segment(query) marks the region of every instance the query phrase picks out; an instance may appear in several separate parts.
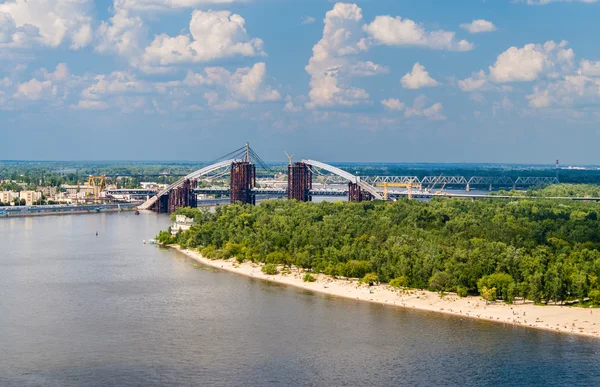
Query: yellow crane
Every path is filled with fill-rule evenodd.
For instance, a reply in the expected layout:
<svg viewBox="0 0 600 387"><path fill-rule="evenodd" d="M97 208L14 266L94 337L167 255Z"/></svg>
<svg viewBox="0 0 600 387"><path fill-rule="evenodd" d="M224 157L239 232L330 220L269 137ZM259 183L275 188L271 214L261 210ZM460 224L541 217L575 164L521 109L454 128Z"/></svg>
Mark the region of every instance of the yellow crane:
<svg viewBox="0 0 600 387"><path fill-rule="evenodd" d="M97 200L99 199L99 195L101 191L105 189L106 185L106 177L104 176L96 176L90 175L88 179L88 186L93 188L94 192L94 199Z"/></svg>
<svg viewBox="0 0 600 387"><path fill-rule="evenodd" d="M408 188L408 198L412 200L412 189L414 188L421 189L422 187L420 183L392 183L385 182L381 183L376 183L375 186L384 188L384 200L388 200L389 195L388 194L388 188L391 187L404 187Z"/></svg>

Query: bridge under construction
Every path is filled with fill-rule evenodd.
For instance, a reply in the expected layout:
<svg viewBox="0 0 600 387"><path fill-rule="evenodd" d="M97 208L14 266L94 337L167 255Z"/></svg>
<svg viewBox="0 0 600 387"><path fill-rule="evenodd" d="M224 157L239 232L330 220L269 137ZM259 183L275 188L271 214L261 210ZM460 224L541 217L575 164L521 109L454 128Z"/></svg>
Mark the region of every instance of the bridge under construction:
<svg viewBox="0 0 600 387"><path fill-rule="evenodd" d="M356 176L339 168L319 161L307 159L293 163L290 157L286 185L267 188L257 187L257 164L268 171L268 167L246 142L245 146L236 150L205 167L184 176L139 206L140 210L151 210L161 213L171 213L182 207L196 207L198 203L198 195L229 195L229 203L255 204L257 195L278 195L302 202L311 201L313 196L346 196L349 201L386 200L400 196L430 197L439 196L482 197L482 195L457 194L449 195L442 193L444 187L462 187L468 192L474 187L495 188L521 188L558 183L558 177L520 177L514 180L509 177L501 176L495 177L475 176L468 178L461 176L427 176L420 178L413 176ZM202 180L221 178L229 175L229 187L201 187ZM407 191L389 190L393 187L405 187ZM315 179L322 188L314 188ZM442 189L435 191L436 185ZM384 187L383 192L376 187Z"/></svg>

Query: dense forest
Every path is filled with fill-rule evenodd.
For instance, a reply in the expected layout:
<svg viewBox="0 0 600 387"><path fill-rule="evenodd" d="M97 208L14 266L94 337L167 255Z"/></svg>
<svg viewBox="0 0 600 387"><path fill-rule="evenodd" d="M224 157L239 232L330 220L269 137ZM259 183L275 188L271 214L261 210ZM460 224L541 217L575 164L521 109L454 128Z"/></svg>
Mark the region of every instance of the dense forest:
<svg viewBox="0 0 600 387"><path fill-rule="evenodd" d="M478 294L511 302L518 296L539 302L561 302L589 297L597 303L600 296L598 278L600 274L600 233L598 219L600 204L587 202L562 202L542 200L483 200L437 199L428 203L416 201L345 203L301 203L290 201L266 201L255 207L238 205L218 207L214 213L195 209L183 209L178 212L195 218L197 224L189 230L172 237L167 231L158 235L159 243L177 243L184 247L197 248L207 258L232 258L300 267L335 276L362 278L366 275L377 275L377 280L399 286L445 291L456 291L459 295Z"/></svg>

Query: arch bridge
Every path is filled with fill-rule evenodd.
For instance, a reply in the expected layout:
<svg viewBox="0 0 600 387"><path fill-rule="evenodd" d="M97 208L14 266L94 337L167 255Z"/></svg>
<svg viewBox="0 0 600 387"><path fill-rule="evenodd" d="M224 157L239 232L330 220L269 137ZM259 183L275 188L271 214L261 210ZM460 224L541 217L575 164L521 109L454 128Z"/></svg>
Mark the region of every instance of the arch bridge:
<svg viewBox="0 0 600 387"><path fill-rule="evenodd" d="M229 173L230 177L230 184L228 188L224 188L217 193L229 193L230 203L255 204L256 194L265 193L260 189L256 189L256 166L252 161L252 156L264 165L262 161L246 144L242 158L234 158L217 162L186 175L157 194L137 208L141 210L153 210L160 213L170 213L182 207L196 207L198 203L196 192L198 188L199 179L217 171L223 170L222 176ZM371 184L361 180L361 178L328 164L313 160L303 160L288 166L288 175L287 190L278 193L287 194L288 199L294 199L300 201L311 201L313 193L320 194L312 191L312 179L314 170L325 170L348 183L348 201L361 201L384 198Z"/></svg>

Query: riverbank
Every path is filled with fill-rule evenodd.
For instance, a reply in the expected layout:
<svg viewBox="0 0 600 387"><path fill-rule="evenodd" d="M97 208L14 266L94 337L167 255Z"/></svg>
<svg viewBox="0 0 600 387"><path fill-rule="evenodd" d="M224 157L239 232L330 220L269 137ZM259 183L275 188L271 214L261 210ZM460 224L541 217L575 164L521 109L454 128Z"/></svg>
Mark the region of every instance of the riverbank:
<svg viewBox="0 0 600 387"><path fill-rule="evenodd" d="M81 208L82 206L78 207L72 207L49 208L42 209L34 207L32 209L20 210L17 208L12 208L8 211L0 211L0 218L8 218L31 217L41 216L62 215L72 215L85 214L113 212L136 211L136 206L122 206L100 207L100 209L96 206L88 206L85 208Z"/></svg>
<svg viewBox="0 0 600 387"><path fill-rule="evenodd" d="M274 282L312 291L340 297L398 307L449 314L459 317L470 318L516 326L600 338L600 309L590 309L557 305L541 306L530 303L508 305L501 302L487 305L483 298L472 296L461 298L454 294L448 294L442 298L435 292L416 290L398 291L386 285L367 286L359 285L356 281L336 279L322 274L314 275L317 281L311 283L302 281L303 274L293 270L289 275L267 275L261 272L261 265L248 262L240 264L233 259L227 260L211 260L202 256L199 252L181 248L177 246L171 247L202 264L253 278Z"/></svg>

